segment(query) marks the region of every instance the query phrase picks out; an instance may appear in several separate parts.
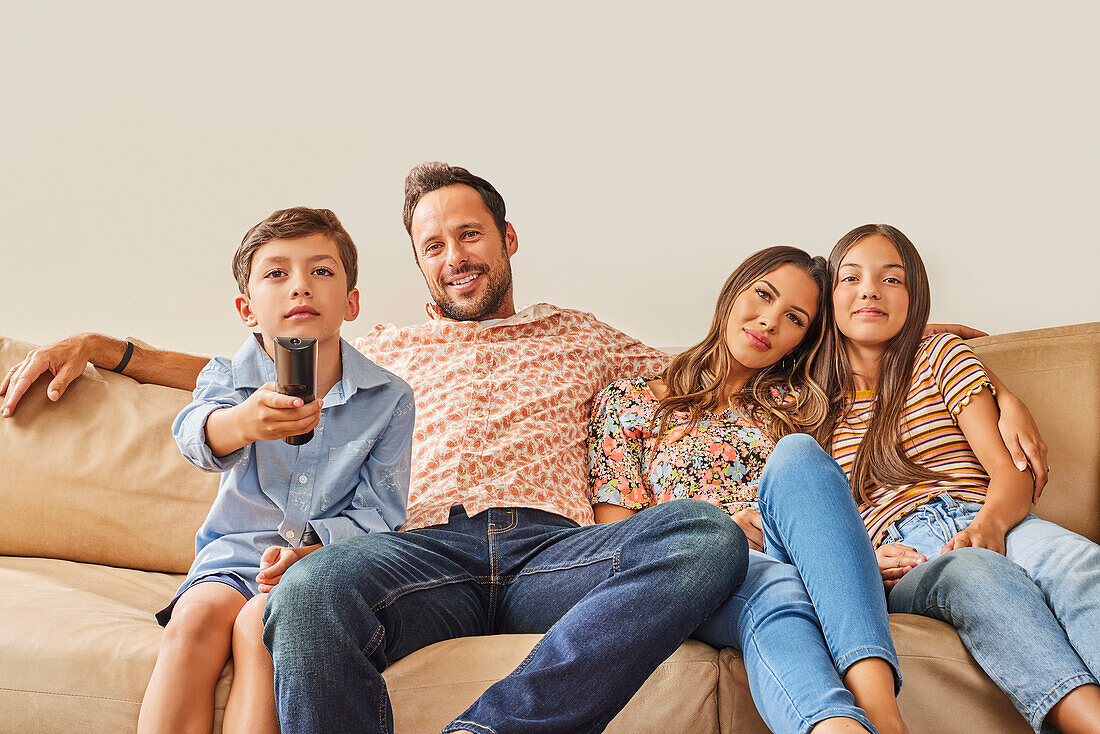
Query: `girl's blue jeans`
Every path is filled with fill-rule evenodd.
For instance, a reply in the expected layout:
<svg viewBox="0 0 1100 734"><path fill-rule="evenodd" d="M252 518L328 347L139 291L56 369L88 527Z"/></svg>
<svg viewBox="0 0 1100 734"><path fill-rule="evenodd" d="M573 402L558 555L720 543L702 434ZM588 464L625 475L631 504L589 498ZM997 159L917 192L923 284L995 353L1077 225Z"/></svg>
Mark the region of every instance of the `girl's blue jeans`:
<svg viewBox="0 0 1100 734"><path fill-rule="evenodd" d="M875 731L841 680L855 662L874 656L888 662L895 672L896 686L901 686L897 658L889 630L885 594L874 551L856 507L845 475L835 461L806 434L793 434L780 439L766 464L759 487L759 507L764 533L766 554L750 551L748 574L740 588L691 635L716 647L735 647L742 651L753 699L765 723L773 732L806 733L817 723L829 717L848 717Z"/></svg>
<svg viewBox="0 0 1100 734"><path fill-rule="evenodd" d="M889 611L920 614L948 622L957 628L963 644L990 678L1000 687L1036 731L1041 731L1045 715L1065 694L1082 685L1096 683L1100 668L1100 546L1073 532L1029 514L1006 535L1006 557L987 549L963 548L940 555L941 548L954 534L970 525L982 505L958 501L946 493L889 526L885 542L909 546L931 559L907 573L889 595Z"/></svg>

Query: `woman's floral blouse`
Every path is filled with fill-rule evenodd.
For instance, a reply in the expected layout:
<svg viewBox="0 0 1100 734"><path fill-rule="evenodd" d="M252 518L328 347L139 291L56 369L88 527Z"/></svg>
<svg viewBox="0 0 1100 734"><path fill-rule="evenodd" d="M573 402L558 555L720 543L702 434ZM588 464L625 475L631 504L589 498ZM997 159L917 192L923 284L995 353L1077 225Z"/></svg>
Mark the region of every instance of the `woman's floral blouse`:
<svg viewBox="0 0 1100 734"><path fill-rule="evenodd" d="M617 504L632 510L640 510L671 499L694 497L722 507L731 515L755 502L760 473L774 446L756 422L741 410L729 409L719 414L706 416L685 432L687 413L677 414L670 419L664 435L682 434L669 443L666 438L654 456L656 423L652 420L658 403L643 377L613 382L596 397L589 429L587 451L592 502Z"/></svg>

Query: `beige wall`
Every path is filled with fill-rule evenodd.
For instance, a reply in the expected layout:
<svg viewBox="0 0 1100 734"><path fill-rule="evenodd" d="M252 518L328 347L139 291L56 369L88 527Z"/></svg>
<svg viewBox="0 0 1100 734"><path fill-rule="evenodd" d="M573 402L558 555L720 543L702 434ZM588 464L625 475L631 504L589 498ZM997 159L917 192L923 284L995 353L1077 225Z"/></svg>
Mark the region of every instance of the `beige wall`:
<svg viewBox="0 0 1100 734"><path fill-rule="evenodd" d="M889 221L905 230L924 253L933 281L933 317L1003 331L1100 319L1096 202L1100 200L1099 6L1094 3L528 3L291 3L3 2L0 29L0 282L5 294L0 333L37 341L92 329L205 353L231 353L246 335L233 314L229 258L244 231L275 208L298 204L330 207L340 215L360 246L364 316L344 332L352 337L372 321L418 322L425 296L400 219L402 176L420 159L443 159L467 166L498 184L521 242L514 264L517 304L545 300L588 310L656 345L683 345L702 335L721 281L746 254L765 245L790 242L823 254L845 230L868 221Z"/></svg>

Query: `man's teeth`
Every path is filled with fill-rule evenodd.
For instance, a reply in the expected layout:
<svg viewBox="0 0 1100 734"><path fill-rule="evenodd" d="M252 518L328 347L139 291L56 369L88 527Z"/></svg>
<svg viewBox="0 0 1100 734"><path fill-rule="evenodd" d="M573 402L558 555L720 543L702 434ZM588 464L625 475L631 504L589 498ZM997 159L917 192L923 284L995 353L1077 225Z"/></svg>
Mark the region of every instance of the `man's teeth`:
<svg viewBox="0 0 1100 734"><path fill-rule="evenodd" d="M465 284L475 279L479 275L475 273L465 278L451 282L451 286L457 286Z"/></svg>

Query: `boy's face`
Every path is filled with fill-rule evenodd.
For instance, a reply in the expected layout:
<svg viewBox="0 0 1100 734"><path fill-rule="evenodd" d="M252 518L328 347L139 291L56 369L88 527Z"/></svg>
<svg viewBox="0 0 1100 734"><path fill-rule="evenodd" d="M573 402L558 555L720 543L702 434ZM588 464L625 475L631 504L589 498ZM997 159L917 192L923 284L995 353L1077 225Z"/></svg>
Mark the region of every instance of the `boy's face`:
<svg viewBox="0 0 1100 734"><path fill-rule="evenodd" d="M356 319L359 311L359 294L357 289L347 290L346 273L335 243L321 232L295 239L274 239L260 246L253 254L248 283L248 294L236 297L236 305L243 323L250 327L258 326L267 338L264 343L270 348L270 338L290 336L314 338L321 342L338 336L343 321Z"/></svg>

